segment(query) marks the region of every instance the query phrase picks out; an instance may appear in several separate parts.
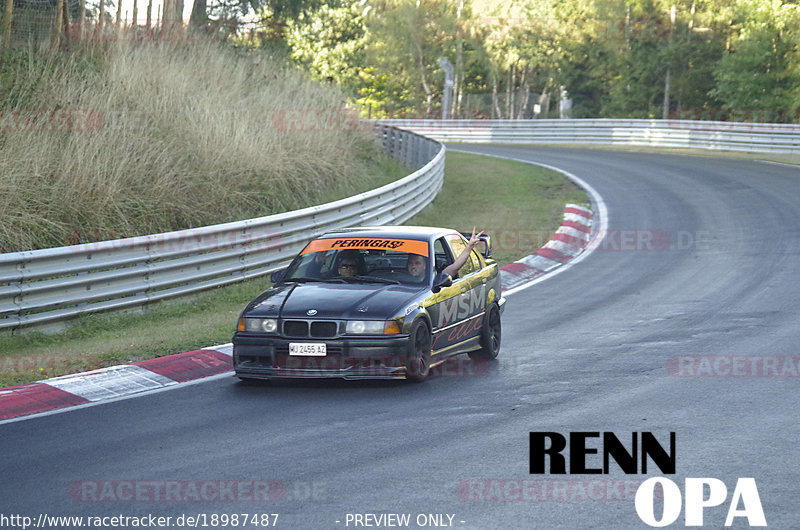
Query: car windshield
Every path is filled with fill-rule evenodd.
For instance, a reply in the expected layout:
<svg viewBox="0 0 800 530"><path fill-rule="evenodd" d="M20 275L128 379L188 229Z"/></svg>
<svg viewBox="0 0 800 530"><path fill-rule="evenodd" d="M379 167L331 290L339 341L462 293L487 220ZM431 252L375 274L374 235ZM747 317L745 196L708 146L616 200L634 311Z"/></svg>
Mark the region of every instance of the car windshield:
<svg viewBox="0 0 800 530"><path fill-rule="evenodd" d="M430 281L432 272L430 261L427 257L427 242L415 241L411 252L396 250L386 250L382 248L340 248L330 249L331 244L318 244L319 240L315 240L294 260L284 275L282 281L295 281L299 282L322 281L357 283L424 285Z"/></svg>

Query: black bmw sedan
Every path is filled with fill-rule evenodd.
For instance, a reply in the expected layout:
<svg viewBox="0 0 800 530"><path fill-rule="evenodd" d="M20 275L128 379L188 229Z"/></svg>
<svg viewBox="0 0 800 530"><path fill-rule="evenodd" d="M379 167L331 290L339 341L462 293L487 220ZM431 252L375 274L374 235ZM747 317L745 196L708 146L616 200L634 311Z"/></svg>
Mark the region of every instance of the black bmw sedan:
<svg viewBox="0 0 800 530"><path fill-rule="evenodd" d="M459 354L495 359L500 349L502 298L498 266L492 257L489 237L481 236L479 246L474 249L467 234L440 228L389 226L342 229L313 239L285 269L272 274L273 285L249 303L240 316L233 340L234 373L243 380L282 378L409 379L415 381L424 381L432 368Z"/></svg>

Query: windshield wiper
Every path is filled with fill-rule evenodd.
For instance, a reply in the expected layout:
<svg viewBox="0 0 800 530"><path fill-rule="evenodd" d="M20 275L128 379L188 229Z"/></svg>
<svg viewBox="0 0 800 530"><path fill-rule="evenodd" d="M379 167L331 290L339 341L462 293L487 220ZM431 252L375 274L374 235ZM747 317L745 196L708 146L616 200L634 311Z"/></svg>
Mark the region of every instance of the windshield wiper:
<svg viewBox="0 0 800 530"><path fill-rule="evenodd" d="M355 283L358 282L373 283L400 284L401 282L394 280L384 278L367 276L348 276L344 277L341 277L341 279L347 282Z"/></svg>

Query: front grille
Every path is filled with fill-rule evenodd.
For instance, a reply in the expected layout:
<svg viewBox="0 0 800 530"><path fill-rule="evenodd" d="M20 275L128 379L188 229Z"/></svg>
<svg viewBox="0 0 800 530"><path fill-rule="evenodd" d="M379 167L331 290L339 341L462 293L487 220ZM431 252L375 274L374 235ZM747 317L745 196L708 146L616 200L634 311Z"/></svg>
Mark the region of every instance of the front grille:
<svg viewBox="0 0 800 530"><path fill-rule="evenodd" d="M296 320L285 320L283 323L283 333L285 337L300 338L332 338L337 336L338 324L336 321L318 321Z"/></svg>
<svg viewBox="0 0 800 530"><path fill-rule="evenodd" d="M337 324L334 322L312 322L310 328L312 337L318 337L322 338L327 337L332 337L336 336L337 330Z"/></svg>
<svg viewBox="0 0 800 530"><path fill-rule="evenodd" d="M284 335L290 337L308 337L308 322L304 321L288 320L284 322L283 328L284 330Z"/></svg>

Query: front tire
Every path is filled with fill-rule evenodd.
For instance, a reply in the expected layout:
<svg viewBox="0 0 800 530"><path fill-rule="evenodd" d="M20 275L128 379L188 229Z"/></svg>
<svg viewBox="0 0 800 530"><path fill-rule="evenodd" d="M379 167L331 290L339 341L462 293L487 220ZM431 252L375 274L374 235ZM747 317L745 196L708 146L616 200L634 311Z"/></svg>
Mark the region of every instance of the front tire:
<svg viewBox="0 0 800 530"><path fill-rule="evenodd" d="M415 382L423 382L429 374L430 368L431 338L430 332L424 321L418 319L413 325L409 335L408 354L406 364L406 376L408 380Z"/></svg>

